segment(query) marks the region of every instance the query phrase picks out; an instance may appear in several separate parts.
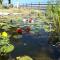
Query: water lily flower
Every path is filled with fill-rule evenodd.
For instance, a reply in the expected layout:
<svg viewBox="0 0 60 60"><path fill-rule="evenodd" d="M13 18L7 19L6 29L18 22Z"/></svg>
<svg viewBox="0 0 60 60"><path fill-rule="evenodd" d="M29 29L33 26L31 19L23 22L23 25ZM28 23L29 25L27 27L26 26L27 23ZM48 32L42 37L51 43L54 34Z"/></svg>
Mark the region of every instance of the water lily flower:
<svg viewBox="0 0 60 60"><path fill-rule="evenodd" d="M27 27L25 31L28 32L30 32L31 28L29 27Z"/></svg>
<svg viewBox="0 0 60 60"><path fill-rule="evenodd" d="M29 21L30 24L32 22L32 18L30 18Z"/></svg>
<svg viewBox="0 0 60 60"><path fill-rule="evenodd" d="M26 19L23 19L23 22L26 23Z"/></svg>
<svg viewBox="0 0 60 60"><path fill-rule="evenodd" d="M8 36L7 32L2 32L2 37L7 37Z"/></svg>
<svg viewBox="0 0 60 60"><path fill-rule="evenodd" d="M20 28L19 27L16 31L17 33L22 34L22 29Z"/></svg>

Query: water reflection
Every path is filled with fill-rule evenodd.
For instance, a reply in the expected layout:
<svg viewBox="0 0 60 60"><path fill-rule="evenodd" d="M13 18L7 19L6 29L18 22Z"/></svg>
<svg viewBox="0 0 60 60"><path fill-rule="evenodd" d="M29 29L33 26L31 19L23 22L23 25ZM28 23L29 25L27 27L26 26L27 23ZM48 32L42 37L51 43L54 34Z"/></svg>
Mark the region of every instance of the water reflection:
<svg viewBox="0 0 60 60"><path fill-rule="evenodd" d="M20 44L14 43L15 47L15 49L12 53L12 55L11 53L12 57L14 57L22 55L28 55L35 56L38 51L39 53L41 49L45 49L45 51L48 46L48 33L43 30L42 29L39 33L39 34L34 35L30 34L26 34L26 33L22 35L22 38L18 41L21 41L19 42L23 44ZM41 37L40 38L40 36L41 36ZM45 37L42 37L43 36Z"/></svg>

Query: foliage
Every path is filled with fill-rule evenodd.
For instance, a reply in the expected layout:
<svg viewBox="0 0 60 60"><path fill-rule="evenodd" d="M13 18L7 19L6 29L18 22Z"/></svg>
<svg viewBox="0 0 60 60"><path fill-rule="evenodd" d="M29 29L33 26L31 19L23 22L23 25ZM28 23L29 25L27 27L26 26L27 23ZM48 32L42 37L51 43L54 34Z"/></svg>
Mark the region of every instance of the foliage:
<svg viewBox="0 0 60 60"><path fill-rule="evenodd" d="M33 60L31 57L27 56L24 56L20 57L16 57L17 60Z"/></svg>
<svg viewBox="0 0 60 60"><path fill-rule="evenodd" d="M2 1L4 0L0 0L0 4L2 4Z"/></svg>
<svg viewBox="0 0 60 60"><path fill-rule="evenodd" d="M0 38L0 53L4 52L2 53L6 54L9 53L14 50L14 46L11 44L10 43L8 35L6 32L3 32ZM6 34L6 35L5 36L5 34Z"/></svg>
<svg viewBox="0 0 60 60"><path fill-rule="evenodd" d="M9 53L14 50L14 46L11 44L7 45L5 45L1 47L0 51L5 53L5 54Z"/></svg>
<svg viewBox="0 0 60 60"><path fill-rule="evenodd" d="M0 29L5 30L3 31L7 31L13 28L15 28L19 26L15 24L17 23L14 21L12 22L8 21L4 23L0 23Z"/></svg>
<svg viewBox="0 0 60 60"><path fill-rule="evenodd" d="M49 24L48 25L52 24L50 25L52 26L51 31L53 28L53 31L60 32L60 27L59 29L60 25L60 6L57 0L56 3L55 1L56 5L53 5L51 1L48 3L46 14L46 15L48 22L45 22ZM54 1L53 2L54 4Z"/></svg>
<svg viewBox="0 0 60 60"><path fill-rule="evenodd" d="M56 41L58 41L59 43L60 39L60 3L59 5L60 1L60 0L59 1L58 0L52 2L55 3L55 5L53 4L52 3L50 0L47 7L46 16L46 17L49 22L46 22L48 27L49 24L50 26L50 33L51 31L50 38L51 38L50 41L53 41L57 43ZM53 33L52 34L52 32L53 32ZM53 35L53 36L52 37L52 35Z"/></svg>

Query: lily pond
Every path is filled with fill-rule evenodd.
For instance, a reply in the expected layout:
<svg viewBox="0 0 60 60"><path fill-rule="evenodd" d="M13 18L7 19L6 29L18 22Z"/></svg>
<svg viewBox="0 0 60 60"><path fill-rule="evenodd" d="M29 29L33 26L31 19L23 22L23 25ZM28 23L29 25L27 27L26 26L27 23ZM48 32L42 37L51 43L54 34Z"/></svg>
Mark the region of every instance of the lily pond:
<svg viewBox="0 0 60 60"><path fill-rule="evenodd" d="M1 31L0 36L0 49L1 59L7 59L5 58L11 59L9 58L14 59L18 59L19 56L24 56L22 57L26 56L29 57L30 55L31 59L35 59L35 57L39 52L40 54L40 50L42 50L42 47L45 51L48 45L48 33L44 31L45 30L41 27L44 25L36 24L39 23L39 20L35 20L34 18L35 21L32 21L34 19L30 18L27 20L28 19L24 19L26 20L28 21L23 21L25 20L21 18L20 18L16 21L10 20L9 22L5 22L0 24L0 33ZM4 57L4 58L1 57L5 56ZM37 23L35 23L36 21Z"/></svg>
<svg viewBox="0 0 60 60"><path fill-rule="evenodd" d="M60 3L56 0L56 2L54 1L52 2L57 4L52 4L51 0L49 4L49 1L48 4L46 4L45 3L43 8L45 7L46 9L45 10L43 9L45 11L41 11L40 9L40 4L36 4L37 5L39 6L36 8L36 9L34 8L31 6L31 8L27 8L30 6L27 7L27 5L22 7L18 7L18 6L16 7L12 6L12 3L11 5L9 1L9 5L8 7L4 6L1 6L0 9L2 12L0 12L0 60L60 60ZM0 0L0 4L2 5L2 0ZM33 5L36 5L34 4L30 4ZM38 10L37 8L39 7L39 8ZM46 5L46 7L44 6ZM5 14L4 12L5 10Z"/></svg>
<svg viewBox="0 0 60 60"><path fill-rule="evenodd" d="M39 21L39 18L34 18L36 19L28 17L28 19L26 18L19 17L19 19L17 20L9 20L7 23L6 21L2 23L0 23L0 33L1 31L0 36L0 60L20 60L18 59L25 60L42 60L40 59L45 60L59 59L60 53L59 48L58 44L59 45L58 39L57 41L55 41L53 40L51 36L52 33L52 36L55 36L53 34L56 32L49 32L50 30L49 31L50 27L49 29L44 27L45 25L46 24L42 21ZM51 42L50 40L51 38Z"/></svg>

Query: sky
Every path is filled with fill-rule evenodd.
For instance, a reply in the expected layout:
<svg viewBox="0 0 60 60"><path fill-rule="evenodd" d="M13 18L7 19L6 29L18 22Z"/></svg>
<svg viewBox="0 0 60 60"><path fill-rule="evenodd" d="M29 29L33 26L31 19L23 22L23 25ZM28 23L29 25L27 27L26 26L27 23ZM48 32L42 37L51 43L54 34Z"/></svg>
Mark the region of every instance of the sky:
<svg viewBox="0 0 60 60"><path fill-rule="evenodd" d="M28 3L26 4L35 3L39 3L37 2L44 3L45 3L49 0L11 0L11 3L15 5L18 4L25 4ZM8 4L8 0L3 0L3 4Z"/></svg>

